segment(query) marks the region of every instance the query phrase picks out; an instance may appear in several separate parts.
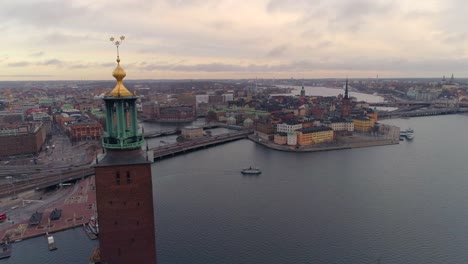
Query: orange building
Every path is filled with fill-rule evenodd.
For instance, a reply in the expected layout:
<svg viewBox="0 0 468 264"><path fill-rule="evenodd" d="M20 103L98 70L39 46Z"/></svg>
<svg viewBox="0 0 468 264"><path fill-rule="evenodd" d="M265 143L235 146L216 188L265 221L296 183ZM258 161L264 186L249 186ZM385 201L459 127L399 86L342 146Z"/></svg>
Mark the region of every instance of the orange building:
<svg viewBox="0 0 468 264"><path fill-rule="evenodd" d="M287 143L287 133L281 132L280 133L276 133L274 136L274 143L280 145L286 145Z"/></svg>
<svg viewBox="0 0 468 264"><path fill-rule="evenodd" d="M93 120L94 121L88 121L76 122L67 126L67 131L72 141L79 141L84 140L91 139L95 140L100 138L102 133L102 129L101 125L97 122Z"/></svg>

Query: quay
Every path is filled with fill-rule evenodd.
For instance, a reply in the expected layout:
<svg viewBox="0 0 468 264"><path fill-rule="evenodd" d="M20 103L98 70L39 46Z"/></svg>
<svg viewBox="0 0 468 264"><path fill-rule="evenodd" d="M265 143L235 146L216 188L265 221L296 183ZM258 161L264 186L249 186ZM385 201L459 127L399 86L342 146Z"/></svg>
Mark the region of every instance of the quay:
<svg viewBox="0 0 468 264"><path fill-rule="evenodd" d="M0 224L0 236L3 241L17 242L34 237L43 236L47 237L52 233L83 226L91 217L95 215L96 204L96 197L94 183L94 176L79 181L76 185L66 187L72 189L68 191L66 196L55 198L58 194L53 194L50 198L52 202L44 205L38 204L39 208L31 209L34 205L30 204L23 206L16 206L8 212L8 215L12 215L15 221L6 221ZM39 224L32 226L28 225L28 218L31 214L30 210L41 212L41 219L38 219ZM61 210L61 214L60 218L53 220L48 216L54 211ZM7 199L2 201L2 204L15 202ZM18 203L21 201L15 201Z"/></svg>
<svg viewBox="0 0 468 264"><path fill-rule="evenodd" d="M151 149L153 153L153 157L154 161L170 156L209 147L237 140L247 138L248 135L253 132L247 131L235 131L237 132L228 133L210 137L204 137L196 140L180 143L171 144Z"/></svg>
<svg viewBox="0 0 468 264"><path fill-rule="evenodd" d="M258 137L255 135L249 135L248 138L258 144L266 147L272 149L281 151L292 152L315 152L348 149L358 148L379 146L390 145L394 145L399 144L399 138L387 138L366 136L358 135L356 134L352 136L355 138L342 139L337 142L326 144L315 145L309 146L299 146L301 147L280 145L276 144L271 141L267 141Z"/></svg>

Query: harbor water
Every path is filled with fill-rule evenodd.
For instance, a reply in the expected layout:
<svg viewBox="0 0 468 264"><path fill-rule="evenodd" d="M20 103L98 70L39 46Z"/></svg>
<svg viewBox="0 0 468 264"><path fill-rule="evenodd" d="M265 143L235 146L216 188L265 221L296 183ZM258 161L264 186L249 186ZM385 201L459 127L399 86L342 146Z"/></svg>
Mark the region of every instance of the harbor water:
<svg viewBox="0 0 468 264"><path fill-rule="evenodd" d="M466 166L468 151L468 141L465 134L468 130L468 115L451 115L389 120L382 121L399 126L402 130L412 127L416 134L412 141L401 141L399 145L310 153L297 153L274 151L245 139L159 161L153 164L153 177L157 240L158 264L189 263L193 264L266 263L270 264L297 263L386 263L418 264L423 263L468 263L468 178ZM44 237L14 243L12 257L0 263L44 264L49 263L88 263L88 258L97 243L89 240L80 228L54 234L58 250L49 253ZM260 168L263 173L258 176L240 174L241 170L251 165Z"/></svg>

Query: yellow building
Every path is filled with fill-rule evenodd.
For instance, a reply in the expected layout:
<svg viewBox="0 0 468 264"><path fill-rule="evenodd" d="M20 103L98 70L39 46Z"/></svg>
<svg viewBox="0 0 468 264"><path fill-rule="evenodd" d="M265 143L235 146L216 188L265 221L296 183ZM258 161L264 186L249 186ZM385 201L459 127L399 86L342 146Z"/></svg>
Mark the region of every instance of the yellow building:
<svg viewBox="0 0 468 264"><path fill-rule="evenodd" d="M375 124L375 120L371 118L367 117L356 117L354 118L353 119L354 127L354 131L361 132L368 132L373 128Z"/></svg>
<svg viewBox="0 0 468 264"><path fill-rule="evenodd" d="M302 129L298 131L297 132L297 144L303 146L311 145L316 144L327 142L332 142L334 138L334 132L332 128L323 126L318 126L320 127L314 127Z"/></svg>

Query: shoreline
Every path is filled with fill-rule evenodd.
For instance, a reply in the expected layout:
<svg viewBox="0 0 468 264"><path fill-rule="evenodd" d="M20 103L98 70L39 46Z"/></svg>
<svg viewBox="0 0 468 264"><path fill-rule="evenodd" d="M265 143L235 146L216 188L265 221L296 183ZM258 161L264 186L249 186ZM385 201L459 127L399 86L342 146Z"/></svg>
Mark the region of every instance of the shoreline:
<svg viewBox="0 0 468 264"><path fill-rule="evenodd" d="M331 145L326 146L320 145L322 146L317 146L296 148L291 146L279 145L275 144L270 141L267 142L263 141L259 141L257 137L253 135L249 135L248 139L258 144L266 147L271 149L288 152L316 152L337 150L350 149L368 147L382 146L389 145L398 145L400 141L397 139L381 139L366 141L357 142L341 143L335 143Z"/></svg>

